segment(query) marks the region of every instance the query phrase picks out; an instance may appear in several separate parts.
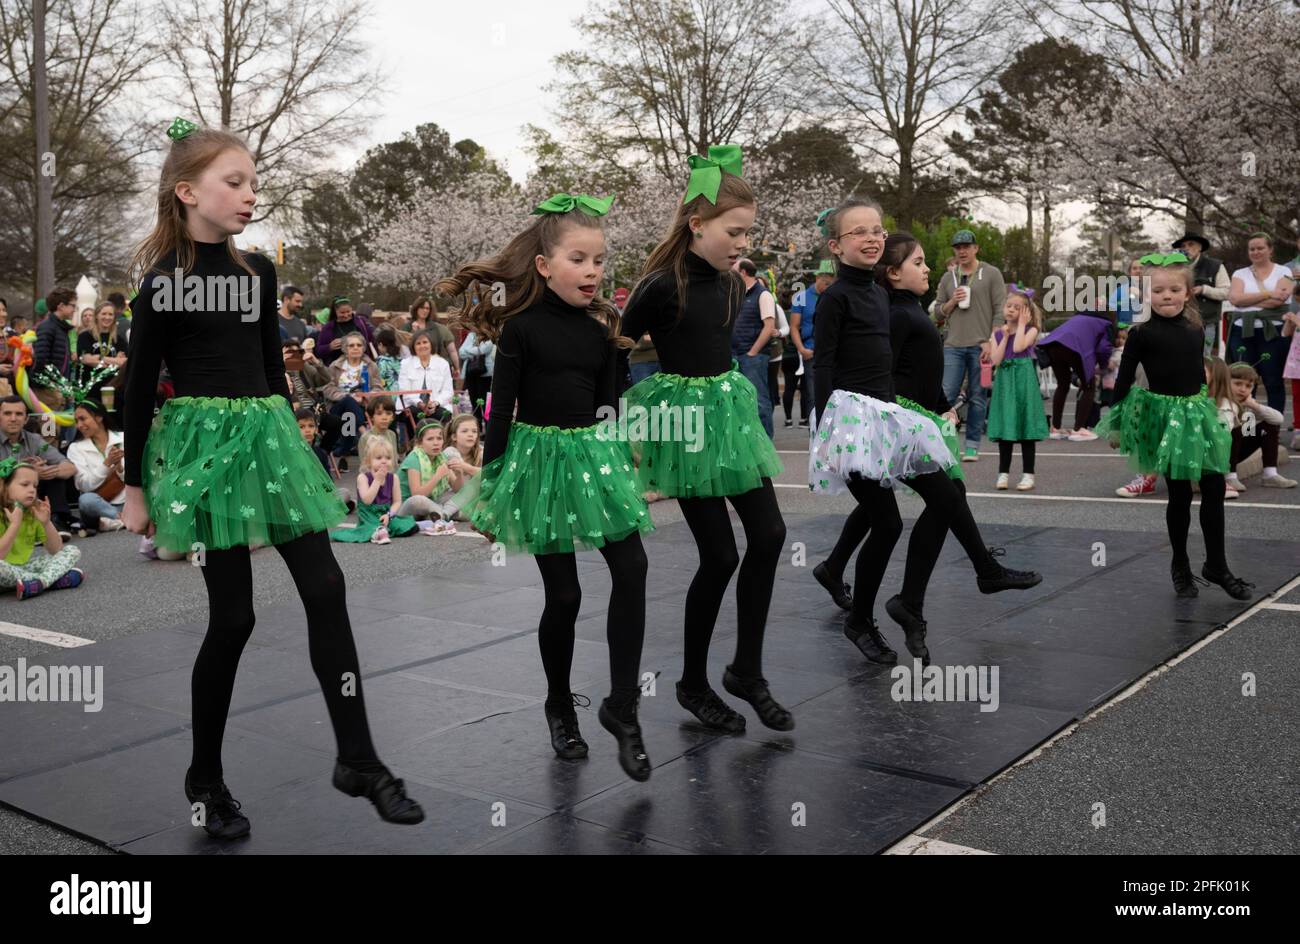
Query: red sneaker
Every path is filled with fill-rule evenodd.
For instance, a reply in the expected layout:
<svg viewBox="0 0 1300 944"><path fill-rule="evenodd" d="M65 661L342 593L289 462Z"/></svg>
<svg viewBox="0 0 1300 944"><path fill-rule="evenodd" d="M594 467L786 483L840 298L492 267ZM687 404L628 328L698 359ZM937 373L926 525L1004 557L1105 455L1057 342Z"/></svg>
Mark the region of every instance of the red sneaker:
<svg viewBox="0 0 1300 944"><path fill-rule="evenodd" d="M1152 494L1156 491L1156 475L1140 475L1135 477L1129 484L1115 490L1118 496L1126 498L1134 498Z"/></svg>

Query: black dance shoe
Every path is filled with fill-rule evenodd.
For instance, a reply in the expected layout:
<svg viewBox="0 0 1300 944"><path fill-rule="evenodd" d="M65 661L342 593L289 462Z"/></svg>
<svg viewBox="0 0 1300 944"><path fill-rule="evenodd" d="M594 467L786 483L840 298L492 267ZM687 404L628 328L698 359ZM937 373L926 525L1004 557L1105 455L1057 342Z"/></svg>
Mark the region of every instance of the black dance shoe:
<svg viewBox="0 0 1300 944"><path fill-rule="evenodd" d="M868 627L858 626L851 615L845 618L844 627L844 634L868 660L874 663L890 665L897 663L897 655L880 632L878 625L873 619Z"/></svg>
<svg viewBox="0 0 1300 944"><path fill-rule="evenodd" d="M1229 595L1235 599L1244 601L1252 598L1255 585L1232 574L1226 567L1221 571L1215 571L1207 562L1202 569L1202 577L1211 583L1221 586Z"/></svg>
<svg viewBox="0 0 1300 944"><path fill-rule="evenodd" d="M925 641L927 629L927 623L904 603L898 594L888 600L885 607L888 614L904 629L906 647L913 656L922 659L922 666L930 664L930 656Z"/></svg>
<svg viewBox="0 0 1300 944"><path fill-rule="evenodd" d="M688 692L679 681L676 686L677 699L680 705L688 710L706 727L730 734L743 734L746 728L745 718L729 707L710 687L699 693Z"/></svg>
<svg viewBox="0 0 1300 944"><path fill-rule="evenodd" d="M1188 599L1197 597L1199 592L1197 586L1198 579L1192 573L1189 562L1172 561L1171 566L1171 576L1177 597Z"/></svg>
<svg viewBox="0 0 1300 944"><path fill-rule="evenodd" d="M629 777L640 782L646 782L651 774L652 766L645 749L640 727L636 717L636 701L631 705L632 719L629 723L622 721L609 709L609 698L603 700L598 711L598 718L602 726L618 740L618 755L620 766Z"/></svg>
<svg viewBox="0 0 1300 944"><path fill-rule="evenodd" d="M977 575L978 588L985 595L1011 589L1028 589L1042 582L1042 575L1032 571L1020 571L1004 567L995 560L994 564L998 569L998 573L985 576ZM989 547L990 558L996 558L1005 555L1005 547Z"/></svg>
<svg viewBox="0 0 1300 944"><path fill-rule="evenodd" d="M403 780L393 777L386 767L372 773L363 773L336 761L333 777L333 785L345 794L355 797L364 796L371 800L382 819L398 824L415 824L424 820L424 813L419 804L406 796Z"/></svg>
<svg viewBox="0 0 1300 944"><path fill-rule="evenodd" d="M576 715L575 706L588 708L591 703L588 697L571 692L571 704L558 706L554 711L549 703L544 705L544 711L550 731L551 745L558 756L569 761L588 757L589 749L580 732Z"/></svg>
<svg viewBox="0 0 1300 944"><path fill-rule="evenodd" d="M836 581L829 572L825 561L813 568L813 574L815 578L830 594L837 606L847 611L852 609L852 598L850 585L841 581Z"/></svg>
<svg viewBox="0 0 1300 944"><path fill-rule="evenodd" d="M780 731L794 730L795 724L792 713L777 702L771 695L767 681L761 677L747 678L740 676L734 672L732 666L728 665L723 674L723 686L731 694L746 701L753 707L762 723L769 728Z"/></svg>
<svg viewBox="0 0 1300 944"><path fill-rule="evenodd" d="M188 771L185 780L185 793L191 804L202 803L203 827L210 836L224 840L233 840L248 836L251 829L250 820L240 812L240 803L234 799L222 780L212 785L197 785L192 782Z"/></svg>

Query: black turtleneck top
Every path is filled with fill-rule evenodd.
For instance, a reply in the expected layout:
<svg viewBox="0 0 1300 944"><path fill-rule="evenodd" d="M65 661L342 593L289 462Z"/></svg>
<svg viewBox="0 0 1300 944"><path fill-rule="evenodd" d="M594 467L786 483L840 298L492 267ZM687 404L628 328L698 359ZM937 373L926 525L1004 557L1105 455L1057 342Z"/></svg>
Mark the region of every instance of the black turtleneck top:
<svg viewBox="0 0 1300 944"><path fill-rule="evenodd" d="M554 426L567 429L589 426L598 421L597 410L604 405L615 409L615 352L606 327L589 314L586 306L572 306L547 287L537 302L506 320L498 340L492 382L492 403L485 436L483 459L484 465L504 452L513 419L536 426ZM517 402L519 415L513 416Z"/></svg>
<svg viewBox="0 0 1300 944"><path fill-rule="evenodd" d="M266 397L277 393L289 401L280 341L275 264L259 253L240 253L259 278L255 300L250 276L230 257L225 243L195 243L195 263L184 279L197 275L202 292L190 296L195 304L175 299L170 289L175 280L176 253L169 253L146 275L132 304L132 325L123 400L124 426L124 483L131 486L142 486L142 456L154 413L159 370L165 360L178 397ZM237 282L227 281L230 276L241 277Z"/></svg>
<svg viewBox="0 0 1300 944"><path fill-rule="evenodd" d="M719 271L695 252L688 250L685 256L686 295L684 304L680 301L674 274L670 271L659 271L646 276L637 284L625 308L621 324L621 334L636 340L649 330L663 372L692 377L716 376L730 370L732 360L731 335L737 313L745 295L743 281L732 271Z"/></svg>
<svg viewBox="0 0 1300 944"><path fill-rule="evenodd" d="M840 389L865 395L887 402L894 402L894 390L891 372L890 323L889 299L885 289L876 283L872 271L840 262L837 280L819 296L814 323L814 385L816 416L819 420L834 389Z"/></svg>
<svg viewBox="0 0 1300 944"><path fill-rule="evenodd" d="M1176 396L1196 395L1205 383L1203 355L1203 334L1182 313L1171 318L1152 313L1150 319L1130 330L1124 348L1113 394L1113 403L1119 403L1128 393L1134 381L1139 364L1145 369L1150 392Z"/></svg>
<svg viewBox="0 0 1300 944"><path fill-rule="evenodd" d="M894 392L896 396L906 397L926 409L941 415L951 409L943 391L943 339L938 329L926 314L914 292L892 288L887 290L890 309L890 341L892 352Z"/></svg>

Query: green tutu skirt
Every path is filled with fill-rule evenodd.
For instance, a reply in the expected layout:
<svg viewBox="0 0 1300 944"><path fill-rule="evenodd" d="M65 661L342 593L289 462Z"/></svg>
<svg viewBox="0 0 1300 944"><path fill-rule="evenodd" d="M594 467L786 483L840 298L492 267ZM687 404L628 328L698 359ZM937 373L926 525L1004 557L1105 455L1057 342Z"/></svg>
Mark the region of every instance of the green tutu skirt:
<svg viewBox="0 0 1300 944"><path fill-rule="evenodd" d="M380 518L390 510L390 505L375 503L371 504L357 503L357 526L353 528L340 528L330 532L331 540L349 543L367 543L380 527ZM389 520L387 527L390 537L399 537L415 534L419 529L414 517L392 515Z"/></svg>
<svg viewBox="0 0 1300 944"><path fill-rule="evenodd" d="M1040 441L1048 438L1049 431L1035 363L1031 357L1002 360L996 371L988 416L988 438L992 440L1017 441Z"/></svg>
<svg viewBox="0 0 1300 944"><path fill-rule="evenodd" d="M334 483L300 433L293 414L283 396L233 398L213 397L178 397L167 400L151 425L144 452L144 494L155 527L154 544L175 552L189 552L197 542L207 551L257 544L280 544L312 532L329 530L347 516L346 505L336 496Z"/></svg>
<svg viewBox="0 0 1300 944"><path fill-rule="evenodd" d="M765 478L775 478L784 468L758 416L756 388L738 371L734 360L732 369L716 376L694 377L664 373L652 374L625 392L626 411L623 419L636 463L636 473L641 489L670 497L691 498L731 496L758 488Z"/></svg>
<svg viewBox="0 0 1300 944"><path fill-rule="evenodd" d="M942 439L952 456L957 460L961 454L958 439L956 425L948 422L933 412L922 407L914 401L901 396L896 396L896 402L901 406L929 418L939 428ZM955 462L945 470L949 478L953 480L964 480L960 462Z"/></svg>
<svg viewBox="0 0 1300 944"><path fill-rule="evenodd" d="M1167 476L1171 479L1197 481L1206 473L1227 473L1231 448L1231 435L1220 419L1216 408L1203 385L1199 394L1191 396L1175 396L1158 394L1142 388L1133 387L1122 401L1112 406L1094 430L1100 436L1106 436L1127 456L1131 467L1137 472Z"/></svg>
<svg viewBox="0 0 1300 944"><path fill-rule="evenodd" d="M486 465L452 500L475 527L509 549L534 554L572 553L580 547L592 549L653 529L653 523L635 478L628 447L601 424L578 428L540 427L516 421L511 426L506 450Z"/></svg>

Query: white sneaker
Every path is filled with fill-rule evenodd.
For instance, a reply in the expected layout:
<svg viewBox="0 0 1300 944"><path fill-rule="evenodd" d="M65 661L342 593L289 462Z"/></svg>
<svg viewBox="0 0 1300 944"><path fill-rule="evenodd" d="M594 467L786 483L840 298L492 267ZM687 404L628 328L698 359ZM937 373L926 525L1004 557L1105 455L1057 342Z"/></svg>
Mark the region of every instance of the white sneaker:
<svg viewBox="0 0 1300 944"><path fill-rule="evenodd" d="M1289 447L1291 451L1300 451L1300 430L1296 430L1294 433Z"/></svg>
<svg viewBox="0 0 1300 944"><path fill-rule="evenodd" d="M1231 500L1239 498L1239 492L1231 486L1225 486L1225 500Z"/></svg>
<svg viewBox="0 0 1300 944"><path fill-rule="evenodd" d="M1052 428L1050 431L1049 438L1053 440L1063 440L1068 438L1069 434L1063 430Z"/></svg>
<svg viewBox="0 0 1300 944"><path fill-rule="evenodd" d="M1286 489L1296 487L1297 481L1284 477L1280 473L1269 476L1264 476L1260 483L1261 487Z"/></svg>
<svg viewBox="0 0 1300 944"><path fill-rule="evenodd" d="M1225 482L1227 486L1232 488L1239 492L1243 492L1247 490L1246 486L1238 479L1234 475L1226 478Z"/></svg>
<svg viewBox="0 0 1300 944"><path fill-rule="evenodd" d="M139 544L138 551L140 554L151 560L158 560L159 556L153 540L148 536L142 536Z"/></svg>
<svg viewBox="0 0 1300 944"><path fill-rule="evenodd" d="M99 530L102 532L108 532L122 530L125 528L125 524L120 519L110 518L100 518Z"/></svg>
<svg viewBox="0 0 1300 944"><path fill-rule="evenodd" d="M1035 486L1034 475L1025 473L1016 487L1018 491L1025 491L1032 490Z"/></svg>
<svg viewBox="0 0 1300 944"><path fill-rule="evenodd" d="M1097 440L1099 437L1089 429L1080 429L1068 435L1067 439L1072 442L1088 442Z"/></svg>
<svg viewBox="0 0 1300 944"><path fill-rule="evenodd" d="M1009 486L1009 473L1000 473L997 478L995 488L999 490L1006 490Z"/></svg>

